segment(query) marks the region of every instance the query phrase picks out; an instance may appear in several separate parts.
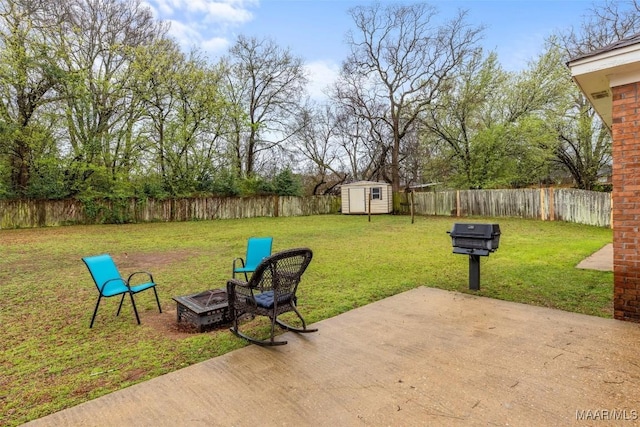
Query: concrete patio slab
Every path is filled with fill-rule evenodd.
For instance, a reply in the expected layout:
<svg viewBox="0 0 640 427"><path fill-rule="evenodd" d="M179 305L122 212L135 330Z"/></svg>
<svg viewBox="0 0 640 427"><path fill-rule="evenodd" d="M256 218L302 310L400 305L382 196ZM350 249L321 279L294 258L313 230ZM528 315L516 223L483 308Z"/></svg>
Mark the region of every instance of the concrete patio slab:
<svg viewBox="0 0 640 427"><path fill-rule="evenodd" d="M590 256L586 258L577 265L577 268L584 269L590 269L604 271L613 271L613 244L607 244L599 250L594 253Z"/></svg>
<svg viewBox="0 0 640 427"><path fill-rule="evenodd" d="M304 335L285 333L289 345L268 349L252 345L62 411L26 424L31 427L58 426L379 426L457 426L480 425L549 426L578 425L639 425L640 413L640 325L436 289L421 287L317 323L319 333Z"/></svg>

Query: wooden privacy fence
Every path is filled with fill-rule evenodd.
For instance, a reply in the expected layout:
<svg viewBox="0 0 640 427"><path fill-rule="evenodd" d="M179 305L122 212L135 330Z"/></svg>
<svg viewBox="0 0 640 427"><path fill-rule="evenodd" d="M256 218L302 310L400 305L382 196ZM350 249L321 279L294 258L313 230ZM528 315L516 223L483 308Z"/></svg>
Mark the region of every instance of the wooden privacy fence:
<svg viewBox="0 0 640 427"><path fill-rule="evenodd" d="M58 200L0 200L0 228L25 228L80 224L163 222L264 217L283 217L340 213L341 198L337 196L311 196L307 197L261 196L257 197L189 198L160 200L148 199L100 200L82 201L74 199ZM473 190L413 193L413 197L406 193L394 193L394 213L405 214L410 213L412 197L414 213L418 215L429 215L463 217L473 216L496 217L515 217L546 220L557 220L604 227L610 227L612 206L610 193L604 193L572 189L547 189Z"/></svg>
<svg viewBox="0 0 640 427"><path fill-rule="evenodd" d="M515 217L546 220L557 220L604 227L612 227L612 208L611 193L607 193L572 189L562 189L545 188L541 189L472 190L449 191L439 192L413 192L413 212L418 215L447 215L461 217L477 216L494 217ZM410 212L412 194L398 193L394 202L395 210L404 213Z"/></svg>
<svg viewBox="0 0 640 427"><path fill-rule="evenodd" d="M340 209L340 198L336 196L291 197L287 196L263 196L257 197L188 198L159 200L149 199L100 200L82 201L74 199L56 200L0 200L0 228L23 228L81 224L165 222L262 217L299 216L338 213Z"/></svg>

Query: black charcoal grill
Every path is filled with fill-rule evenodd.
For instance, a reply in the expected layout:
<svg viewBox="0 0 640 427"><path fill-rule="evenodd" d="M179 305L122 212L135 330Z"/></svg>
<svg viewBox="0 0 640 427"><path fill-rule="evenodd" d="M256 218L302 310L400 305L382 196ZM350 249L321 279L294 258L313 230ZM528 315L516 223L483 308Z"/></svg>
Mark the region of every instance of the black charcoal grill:
<svg viewBox="0 0 640 427"><path fill-rule="evenodd" d="M498 249L500 237L500 228L498 224L462 223L455 223L451 231L446 232L451 235L453 250L453 254L460 254L469 255L469 288L472 290L480 290L480 256L487 256Z"/></svg>

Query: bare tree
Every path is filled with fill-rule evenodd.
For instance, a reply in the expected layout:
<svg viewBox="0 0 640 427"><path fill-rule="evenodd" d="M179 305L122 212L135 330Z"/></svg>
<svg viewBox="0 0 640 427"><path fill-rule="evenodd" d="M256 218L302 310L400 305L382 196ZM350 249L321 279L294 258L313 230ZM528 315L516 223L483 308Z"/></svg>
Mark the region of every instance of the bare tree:
<svg viewBox="0 0 640 427"><path fill-rule="evenodd" d="M286 124L297 113L304 88L307 82L302 60L292 55L289 50L279 47L273 40L252 38L240 36L232 47L226 60L229 65L229 71L226 98L237 106L239 114L235 114L230 118L234 127L234 136L230 142L236 170L240 176L252 176L256 170L260 154L278 147L291 136L289 132L291 127Z"/></svg>
<svg viewBox="0 0 640 427"><path fill-rule="evenodd" d="M401 183L401 161L407 153L403 153L403 139L414 129L417 119L442 92L449 76L475 48L483 27L471 26L465 23L466 12L460 11L452 20L439 24L437 20L437 8L424 3L406 6L393 4L383 7L378 4L353 8L350 12L357 30L347 34L347 42L352 50L349 57L344 61L340 77L334 88L334 97L356 115L366 121L370 128L369 135L376 144L381 168L386 169L388 163L393 191L399 190ZM386 171L380 175L387 175Z"/></svg>
<svg viewBox="0 0 640 427"><path fill-rule="evenodd" d="M573 106L565 111L554 124L558 140L555 150L555 161L571 174L576 186L581 189L590 190L596 190L600 176L610 173L609 166L611 162L611 134L601 120L596 116L596 112L586 98L580 94L575 94Z"/></svg>
<svg viewBox="0 0 640 427"><path fill-rule="evenodd" d="M370 121L354 113L352 109L341 108L337 117L338 123L338 142L348 157L348 162L350 173L350 178L356 180L373 180L390 181L386 168L389 145L382 145L378 141L391 139L378 133L378 131L386 129L372 127Z"/></svg>
<svg viewBox="0 0 640 427"><path fill-rule="evenodd" d="M567 50L567 54L571 58L591 53L601 48L637 33L640 28L640 3L636 0L607 0L594 2L589 14L584 18L579 28L572 28L560 34L561 45Z"/></svg>
<svg viewBox="0 0 640 427"><path fill-rule="evenodd" d="M296 151L311 165L307 174L313 181L311 194L331 193L336 187L344 182L348 175L345 171L344 158L344 153L337 141L338 131L338 121L335 110L330 104L322 105L307 105L292 124L296 131L292 138Z"/></svg>

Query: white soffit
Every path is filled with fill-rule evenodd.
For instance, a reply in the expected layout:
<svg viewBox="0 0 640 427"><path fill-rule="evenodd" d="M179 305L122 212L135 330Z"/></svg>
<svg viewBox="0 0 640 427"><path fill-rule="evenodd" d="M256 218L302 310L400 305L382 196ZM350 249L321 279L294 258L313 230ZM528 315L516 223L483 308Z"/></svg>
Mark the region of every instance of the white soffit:
<svg viewBox="0 0 640 427"><path fill-rule="evenodd" d="M573 78L583 92L587 97L609 129L612 125L612 100L610 88L629 83L640 82L640 43L638 43L575 60L568 64Z"/></svg>

